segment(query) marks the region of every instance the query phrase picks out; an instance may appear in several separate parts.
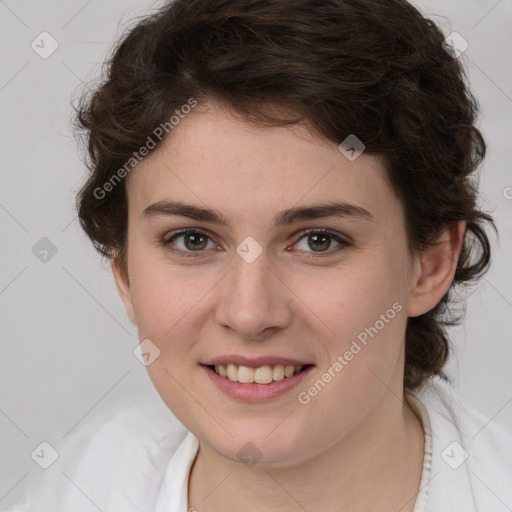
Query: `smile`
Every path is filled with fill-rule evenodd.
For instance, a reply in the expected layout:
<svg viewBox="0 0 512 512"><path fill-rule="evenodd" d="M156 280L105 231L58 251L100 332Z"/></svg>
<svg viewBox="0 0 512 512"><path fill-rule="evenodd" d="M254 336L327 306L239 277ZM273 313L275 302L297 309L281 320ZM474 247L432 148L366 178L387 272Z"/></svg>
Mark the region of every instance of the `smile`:
<svg viewBox="0 0 512 512"><path fill-rule="evenodd" d="M248 384L252 383L261 384L269 384L273 382L277 382L290 377L299 373L303 370L304 366L282 365L283 364L269 365L265 365L255 368L229 363L230 364L216 364L209 367L214 370L216 374L233 382L238 382Z"/></svg>
<svg viewBox="0 0 512 512"><path fill-rule="evenodd" d="M242 402L262 402L275 399L290 392L300 384L316 366L312 364L296 365L286 364L264 364L264 360L255 364L251 361L254 367L229 363L224 358L223 362L214 362L217 364L200 365L208 378L221 393ZM274 361L267 362L274 363Z"/></svg>

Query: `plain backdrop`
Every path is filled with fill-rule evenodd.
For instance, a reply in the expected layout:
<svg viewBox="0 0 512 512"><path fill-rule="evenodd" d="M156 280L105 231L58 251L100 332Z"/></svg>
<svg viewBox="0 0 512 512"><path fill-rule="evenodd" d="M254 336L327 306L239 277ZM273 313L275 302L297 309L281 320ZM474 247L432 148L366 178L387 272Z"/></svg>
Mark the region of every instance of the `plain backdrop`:
<svg viewBox="0 0 512 512"><path fill-rule="evenodd" d="M71 132L72 99L83 82L98 76L108 50L130 21L160 4L147 0L74 0L37 2L33 0L0 0L2 64L0 70L1 145L0 200L0 333L0 508L14 495L24 479L43 470L32 460L30 453L44 440L58 449L66 435L85 419L131 399L159 400L144 367L132 353L138 342L137 331L128 319L114 285L108 264L101 260L79 227L74 210L74 195L86 173ZM491 234L494 253L493 268L469 296L465 325L451 329L455 353L447 367L461 396L493 420L512 427L512 351L510 319L512 315L512 276L510 270L512 247L512 184L511 161L512 75L510 55L512 51L512 0L427 0L414 3L428 16L435 20L447 35L456 30L470 44L462 56L474 92L482 107L480 125L490 149L481 174L481 206L494 215L500 232L499 244ZM30 45L43 32L48 32L59 46L47 59L41 57ZM41 246L49 251L45 262L36 257ZM46 38L45 52L52 48Z"/></svg>

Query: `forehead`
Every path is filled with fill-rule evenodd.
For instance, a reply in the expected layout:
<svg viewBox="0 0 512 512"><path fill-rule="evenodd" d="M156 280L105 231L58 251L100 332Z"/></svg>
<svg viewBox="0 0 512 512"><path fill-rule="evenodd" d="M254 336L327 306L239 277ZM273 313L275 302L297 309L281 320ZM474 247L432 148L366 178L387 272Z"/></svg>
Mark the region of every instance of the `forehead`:
<svg viewBox="0 0 512 512"><path fill-rule="evenodd" d="M130 209L141 213L148 205L164 201L179 201L200 206L208 205L225 213L226 217L257 216L262 219L286 207L340 201L350 202L378 215L398 205L398 201L389 183L384 163L378 156L363 154L352 162L339 150L338 145L317 135L305 125L294 125L290 127L262 127L244 120L223 109L208 105L196 109L179 123L156 151L145 157L129 175L127 185Z"/></svg>

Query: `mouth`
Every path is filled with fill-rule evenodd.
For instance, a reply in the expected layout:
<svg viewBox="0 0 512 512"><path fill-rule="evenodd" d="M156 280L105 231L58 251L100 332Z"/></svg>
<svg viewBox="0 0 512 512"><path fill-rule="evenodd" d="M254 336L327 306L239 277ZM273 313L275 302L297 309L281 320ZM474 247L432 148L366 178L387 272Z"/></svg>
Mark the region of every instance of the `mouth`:
<svg viewBox="0 0 512 512"><path fill-rule="evenodd" d="M205 365L209 370L214 372L220 377L230 381L246 384L257 384L266 385L288 379L304 371L313 365L308 364L304 365L285 365L281 364L269 365L263 365L255 368L246 366L229 363L227 364Z"/></svg>
<svg viewBox="0 0 512 512"><path fill-rule="evenodd" d="M276 364L276 361L266 361L273 364L263 364L265 361L251 362L240 361L246 365L230 363L225 361L215 361L216 364L200 364L209 379L221 393L235 400L248 403L259 403L277 399L282 396L287 395L301 383L315 368L315 364ZM285 361L289 363L299 361ZM254 366L245 366L252 363Z"/></svg>

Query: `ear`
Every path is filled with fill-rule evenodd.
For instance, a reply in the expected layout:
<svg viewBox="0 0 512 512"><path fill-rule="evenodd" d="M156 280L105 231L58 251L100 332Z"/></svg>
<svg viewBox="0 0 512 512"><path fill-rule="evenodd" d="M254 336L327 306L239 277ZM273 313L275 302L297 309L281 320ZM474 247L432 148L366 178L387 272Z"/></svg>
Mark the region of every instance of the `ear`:
<svg viewBox="0 0 512 512"><path fill-rule="evenodd" d="M453 280L456 271L459 255L463 247L466 225L466 221L459 221L442 232L435 245L427 248L421 255L417 256L414 262L412 289L407 302L407 316L414 317L422 315L433 309L439 302L448 290Z"/></svg>
<svg viewBox="0 0 512 512"><path fill-rule="evenodd" d="M114 252L111 258L111 266L114 278L118 292L125 306L128 315L132 323L136 325L133 305L131 297L129 278L122 270L119 263L118 254Z"/></svg>

